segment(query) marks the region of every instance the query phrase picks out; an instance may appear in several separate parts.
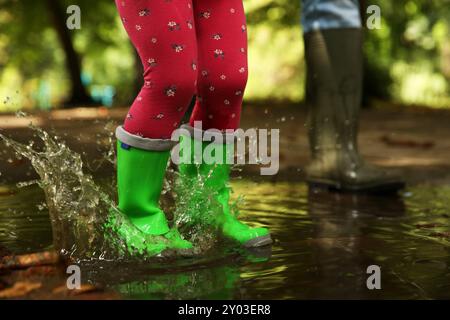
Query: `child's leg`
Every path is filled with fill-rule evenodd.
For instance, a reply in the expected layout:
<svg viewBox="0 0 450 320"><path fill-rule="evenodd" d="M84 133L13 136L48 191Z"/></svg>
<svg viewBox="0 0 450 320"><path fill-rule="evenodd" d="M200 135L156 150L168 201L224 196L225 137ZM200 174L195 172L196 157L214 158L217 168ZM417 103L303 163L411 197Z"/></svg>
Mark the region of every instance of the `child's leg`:
<svg viewBox="0 0 450 320"><path fill-rule="evenodd" d="M125 121L124 128L127 132L147 138L160 139L169 139L172 131L177 128L195 92L197 77L197 51L195 29L193 18L193 9L191 0L154 1L148 0L116 0L116 4L126 30L142 61L144 68L144 86L132 106Z"/></svg>
<svg viewBox="0 0 450 320"><path fill-rule="evenodd" d="M237 129L239 125L242 101L247 78L247 41L245 15L242 0L194 0L194 12L196 23L199 54L199 71L198 92L199 96L189 125L185 128L191 131L195 121L202 121L202 129ZM215 199L222 207L222 212L216 216L214 222L226 237L231 239L246 247L255 247L267 245L273 243L268 230L263 228L251 228L237 219L229 203L230 197L230 189L228 185L231 166L223 161L211 164L204 162L198 167L194 164L180 165L181 177L189 180L194 178L193 182L202 181L203 187L210 191ZM199 142L191 138L184 141L191 144L191 150L196 150L199 143L201 148L207 148L211 144L207 142ZM214 150L222 150L223 160L230 159L226 156L233 148L222 144ZM205 211L199 214L207 215L209 213Z"/></svg>
<svg viewBox="0 0 450 320"><path fill-rule="evenodd" d="M172 143L169 139L172 133L178 126L196 89L197 74L196 61L197 53L196 38L193 17L193 9L191 0L116 0L116 4L125 27L141 58L144 68L144 86L132 106L125 121L124 127L120 127L115 131L118 139L117 154L117 163L118 207L141 232L150 235L160 235L165 237L166 241L156 243L143 241L133 231L126 228L119 228L119 233L125 240L129 247L152 254L158 253L167 248L178 249L187 249L193 247L190 243L183 240L175 229L170 230L164 213L158 205Z"/></svg>
<svg viewBox="0 0 450 320"><path fill-rule="evenodd" d="M191 118L191 126L196 121L202 121L204 129L216 128L221 130L228 129L235 129L239 126L242 101L247 79L247 44L246 21L242 0L194 0L194 13L197 31L199 58L198 99Z"/></svg>

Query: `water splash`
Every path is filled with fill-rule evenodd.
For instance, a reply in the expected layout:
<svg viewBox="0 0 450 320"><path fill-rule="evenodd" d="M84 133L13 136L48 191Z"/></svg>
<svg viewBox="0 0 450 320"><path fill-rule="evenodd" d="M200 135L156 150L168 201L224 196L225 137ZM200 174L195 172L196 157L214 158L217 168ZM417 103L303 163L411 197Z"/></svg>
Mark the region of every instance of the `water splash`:
<svg viewBox="0 0 450 320"><path fill-rule="evenodd" d="M209 179L209 175L204 175L198 174L194 177L173 172L172 175L175 175L174 191L176 206L174 213L174 218L175 224L182 234L197 247L201 251L207 251L214 247L217 243L220 232L217 219L223 215L223 207L218 201L218 190L207 185L206 180ZM239 196L238 198L230 203L231 213L237 217L239 213L238 208L243 201L243 197ZM225 187L232 193L232 189L229 185ZM196 165L197 173L200 169L200 165ZM215 169L214 167L210 171L210 176Z"/></svg>
<svg viewBox="0 0 450 320"><path fill-rule="evenodd" d="M30 162L41 179L18 183L17 187L25 187L36 184L44 190L47 205L38 205L38 210L48 209L52 226L54 248L64 256L74 260L101 260L135 259L144 260L152 257L173 256L174 252L165 251L161 254L158 245L169 245L169 241L163 237L143 234L119 211L114 202L116 187L115 175L108 177L108 184L99 186L94 180L92 176L84 172L81 155L73 151L56 135L52 136L42 129L30 124L29 128L35 132L34 136L43 142L43 147L38 150L34 141L24 144L20 143L1 134L0 137L6 145L14 149L18 157L26 157ZM197 179L185 179L170 167L166 176L161 203L166 212L173 212L173 224L195 247L194 254L201 254L213 248L217 242L219 232L216 227L215 218L221 215L222 205L217 202L216 191L206 187L203 175L198 175ZM101 159L88 164L88 169L93 172L106 162L115 165L115 140L109 122L104 129L109 134L105 142L110 146ZM237 206L242 199L240 198L230 206L237 216ZM17 117L26 117L22 113Z"/></svg>
<svg viewBox="0 0 450 320"><path fill-rule="evenodd" d="M119 211L112 200L112 195L105 191L93 180L92 176L83 172L83 163L80 155L68 148L66 144L39 128L30 126L44 145L42 150L36 150L32 144L22 144L0 134L0 138L20 156L30 160L40 179L29 183L36 183L44 190L52 227L54 248L64 256L74 260L105 259L128 259L137 258L141 260L159 255L159 252L149 250L147 245L157 243L164 244L168 241L163 237L146 235L141 232L123 215ZM129 238L133 238L135 242L143 243L141 247L129 246ZM20 186L25 186L30 184L21 182Z"/></svg>
<svg viewBox="0 0 450 320"><path fill-rule="evenodd" d="M218 209L219 205L216 201L212 191L208 194L201 176L197 175L197 179L187 178L174 172L175 179L174 190L177 205L175 209L174 216L175 224L179 229L194 246L203 250L207 250L215 245L216 241L216 235L218 230L216 229L213 217L219 214ZM208 211L208 215L201 214Z"/></svg>

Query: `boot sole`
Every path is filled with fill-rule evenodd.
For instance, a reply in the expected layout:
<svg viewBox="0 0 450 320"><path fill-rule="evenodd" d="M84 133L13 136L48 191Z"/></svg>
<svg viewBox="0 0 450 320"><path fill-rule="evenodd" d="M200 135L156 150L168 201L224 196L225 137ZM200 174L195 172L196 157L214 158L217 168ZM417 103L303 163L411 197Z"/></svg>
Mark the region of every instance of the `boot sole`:
<svg viewBox="0 0 450 320"><path fill-rule="evenodd" d="M272 244L273 242L272 238L271 237L269 233L268 235L257 237L246 242L242 245L246 248L253 248L267 246Z"/></svg>
<svg viewBox="0 0 450 320"><path fill-rule="evenodd" d="M400 190L405 188L405 183L398 181L392 181L379 184L373 183L375 184L343 184L333 181L329 180L317 179L308 179L307 182L310 188L316 188L325 189L334 192L349 192L358 193L381 194L389 194L398 192Z"/></svg>

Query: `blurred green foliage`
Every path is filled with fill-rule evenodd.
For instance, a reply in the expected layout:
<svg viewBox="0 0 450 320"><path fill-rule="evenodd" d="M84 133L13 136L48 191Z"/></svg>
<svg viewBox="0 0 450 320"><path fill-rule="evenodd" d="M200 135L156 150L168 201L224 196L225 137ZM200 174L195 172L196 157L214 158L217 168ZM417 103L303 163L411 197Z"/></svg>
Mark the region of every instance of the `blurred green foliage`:
<svg viewBox="0 0 450 320"><path fill-rule="evenodd" d="M449 34L450 0L412 0L404 1L378 0L365 3L379 5L381 9L382 28L378 30L367 30L365 43L366 69L365 97L389 99L405 103L445 107L450 106L450 41ZM70 79L65 64L65 54L44 1L10 0L0 0L0 111L18 109L22 107L35 108L47 108L61 103L70 93ZM300 22L300 0L245 0L249 26L249 52L250 74L246 99L297 102L303 100L305 72L303 43ZM90 89L111 86L116 89L115 104L122 105L129 103L135 94L140 72L135 53L126 36L112 0L58 0L64 8L72 4L80 5L82 14L82 29L70 31L71 40L82 62L83 78Z"/></svg>
<svg viewBox="0 0 450 320"><path fill-rule="evenodd" d="M366 93L382 98L391 97L395 100L409 104L418 104L439 107L450 107L450 39L449 35L450 27L450 0L416 0L400 1L378 0L376 1L367 1L368 5L375 4L380 5L382 22L381 29L375 30L367 30L364 50L366 58Z"/></svg>
<svg viewBox="0 0 450 320"><path fill-rule="evenodd" d="M65 56L47 8L43 1L14 0L0 0L0 79L0 96L1 100L0 110L39 106L38 95L43 84L49 84L52 104L56 105L62 102L69 94L70 81L64 62ZM58 0L64 9L73 4L80 6L82 26L80 30L70 31L73 44L82 61L83 77L93 85L113 85L116 89L116 101L121 104L129 100L134 93L133 81L136 79L134 50L131 46L125 33L112 0L100 0L96 1L86 0ZM69 16L63 10L64 19Z"/></svg>

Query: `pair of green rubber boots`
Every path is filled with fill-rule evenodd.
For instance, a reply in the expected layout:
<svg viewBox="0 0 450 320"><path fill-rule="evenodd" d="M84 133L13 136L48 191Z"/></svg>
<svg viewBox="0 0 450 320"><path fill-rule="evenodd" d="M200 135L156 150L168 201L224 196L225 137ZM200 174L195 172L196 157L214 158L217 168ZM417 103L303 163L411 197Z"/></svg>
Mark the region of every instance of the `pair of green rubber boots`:
<svg viewBox="0 0 450 320"><path fill-rule="evenodd" d="M193 248L192 244L184 239L175 228L170 229L164 212L159 205L159 201L162 190L166 170L171 150L156 150L168 148L147 148L142 144L133 142L134 147L126 143L129 137L140 138L129 134L120 128L122 134L117 134L118 139L117 150L117 174L119 209L122 214L126 215L138 230L146 235L155 236L161 240L143 244L141 237L135 237L124 229L119 231L120 236L124 238L127 246L136 249L140 252L155 255L167 249L176 250L188 250ZM207 186L214 191L214 196L217 203L222 207L220 216L215 219L216 227L226 237L245 247L255 247L267 245L272 242L268 230L263 228L251 228L239 221L231 211L229 206L230 190L228 186L230 174L230 164L209 164L203 163L201 164L179 164L179 172L183 179L191 179L204 181ZM193 144L200 143L189 137L182 137ZM208 144L202 143L202 149ZM205 217L211 213L204 212ZM145 138L139 139L145 143ZM202 175L201 180L197 175Z"/></svg>

